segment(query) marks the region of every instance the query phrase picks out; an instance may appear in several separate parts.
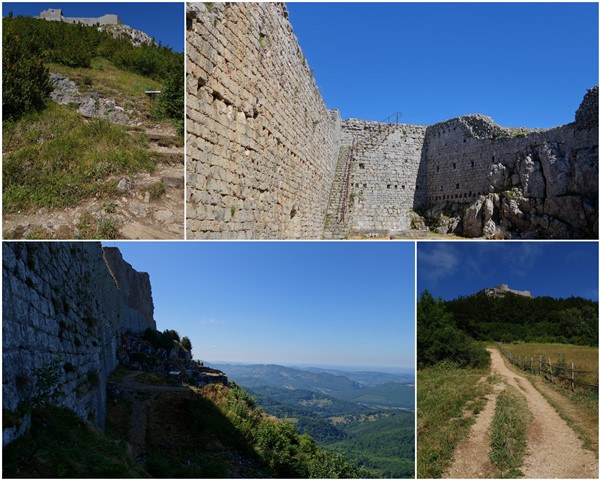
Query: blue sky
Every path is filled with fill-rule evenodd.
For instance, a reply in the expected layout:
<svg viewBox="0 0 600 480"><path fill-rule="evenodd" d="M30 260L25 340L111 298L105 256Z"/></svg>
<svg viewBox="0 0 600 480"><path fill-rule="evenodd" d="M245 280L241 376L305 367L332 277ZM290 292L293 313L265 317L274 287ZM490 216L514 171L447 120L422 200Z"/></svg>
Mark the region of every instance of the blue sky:
<svg viewBox="0 0 600 480"><path fill-rule="evenodd" d="M419 242L417 249L417 288L419 293L426 289L436 296L447 300L456 298L461 295L465 296L502 283L507 283L511 289L528 290L535 296L551 296L557 298L565 298L571 296L578 296L598 301L598 242L457 242Z"/></svg>
<svg viewBox="0 0 600 480"><path fill-rule="evenodd" d="M14 15L37 16L43 10L50 8L62 9L64 17L98 17L109 13L118 15L123 23L154 37L157 44L160 40L163 45L171 47L174 51L183 52L184 48L184 12L183 3L116 3L99 3L95 2L83 3L46 2L42 3L2 3L2 15L6 17L11 10Z"/></svg>
<svg viewBox="0 0 600 480"><path fill-rule="evenodd" d="M382 120L396 111L403 112L401 122L428 125L464 114L481 113L490 116L500 125L515 127L522 126L544 128L570 123L587 89L598 83L598 3L521 3L287 3L291 22L328 108L339 108L342 118L353 117L372 120Z"/></svg>
<svg viewBox="0 0 600 480"><path fill-rule="evenodd" d="M370 367L414 367L414 244L410 242L192 242L104 242L109 246L117 245L126 260L136 269L150 273L158 329L172 328L191 339L195 356L203 360L253 363L310 364Z"/></svg>

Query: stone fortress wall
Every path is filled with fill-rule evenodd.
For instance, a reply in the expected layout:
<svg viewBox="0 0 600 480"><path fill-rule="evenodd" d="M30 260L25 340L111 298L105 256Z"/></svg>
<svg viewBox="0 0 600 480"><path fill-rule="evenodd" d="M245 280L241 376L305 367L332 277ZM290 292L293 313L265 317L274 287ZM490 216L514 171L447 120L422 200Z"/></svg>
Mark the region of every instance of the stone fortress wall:
<svg viewBox="0 0 600 480"><path fill-rule="evenodd" d="M60 21L73 24L82 24L90 26L103 25L117 25L121 24L121 20L117 15L111 14L107 14L97 18L73 17L64 17L63 14L62 9L56 9L50 8L41 12L38 18L50 21Z"/></svg>
<svg viewBox="0 0 600 480"><path fill-rule="evenodd" d="M486 236L545 238L598 238L598 88L590 89L576 114L576 122L544 131L502 128L483 115L467 115L430 126L379 123L353 119L340 122L337 112L326 109L289 23L285 5L272 3L261 4L215 3L210 8L202 4L188 4L188 25L187 134L188 238L342 238L348 234L393 234L428 224L429 228L471 237Z"/></svg>
<svg viewBox="0 0 600 480"><path fill-rule="evenodd" d="M335 192L332 188L324 234L324 238L338 238L347 233L350 226L353 230L365 233L382 233L393 231L406 230L410 228L410 211L413 207L416 198L420 198L424 192L424 184L420 185L417 179L426 130L424 126L396 124L385 124L354 119L350 119L342 122L342 135L341 148L346 151L353 148L351 164L348 168L348 157L340 158L337 175L339 184L348 182L346 217L340 222L344 194L341 187ZM350 167L350 175L348 179L344 177Z"/></svg>
<svg viewBox="0 0 600 480"><path fill-rule="evenodd" d="M3 426L3 446L26 431L29 419L20 406L29 402L36 389L36 371L57 361L60 374L59 386L64 394L58 404L72 410L82 418L94 421L98 426L103 427L105 419L107 377L117 366L116 351L121 334L127 331L141 332L148 328L155 328L152 300L148 275L136 272L122 258L116 249L103 250L99 243L4 242L2 271L3 301L2 369L3 391L3 408L23 416L20 425Z"/></svg>
<svg viewBox="0 0 600 480"><path fill-rule="evenodd" d="M278 3L187 4L187 238L318 238L322 235L329 193L333 181L340 145L341 123L338 112L326 108L292 30L285 5Z"/></svg>

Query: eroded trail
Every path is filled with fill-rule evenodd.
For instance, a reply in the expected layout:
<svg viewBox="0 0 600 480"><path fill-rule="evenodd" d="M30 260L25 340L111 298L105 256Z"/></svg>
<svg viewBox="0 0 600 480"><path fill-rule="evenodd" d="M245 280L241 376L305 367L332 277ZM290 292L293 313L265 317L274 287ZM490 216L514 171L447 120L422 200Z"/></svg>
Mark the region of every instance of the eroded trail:
<svg viewBox="0 0 600 480"><path fill-rule="evenodd" d="M527 438L528 454L524 459L523 471L526 478L598 478L598 463L593 452L583 449L583 443L554 409L526 378L510 370L506 365L500 353L494 349L490 349L492 361L492 369L507 379L508 383L518 388L526 398L528 407L534 418L529 426Z"/></svg>
<svg viewBox="0 0 600 480"><path fill-rule="evenodd" d="M489 433L495 410L498 391L485 396L487 401L485 407L477 416L476 423L472 426L469 437L460 443L455 450L454 459L453 463L446 473L445 477L450 478L487 478L493 476L493 469L489 461L488 455L491 441Z"/></svg>
<svg viewBox="0 0 600 480"><path fill-rule="evenodd" d="M540 393L533 386L528 379L509 369L500 353L494 349L488 349L491 355L491 370L493 374L503 377L507 383L518 389L525 397L533 418L528 428L527 441L528 453L525 458L522 470L525 478L598 478L598 462L593 452L583 449L583 443ZM468 438L459 444L455 451L454 462L444 476L448 478L485 478L494 476L494 470L488 459L490 444L489 430L493 419L496 403L496 397L502 388L497 386L494 392L486 397L487 401L485 408L478 416Z"/></svg>

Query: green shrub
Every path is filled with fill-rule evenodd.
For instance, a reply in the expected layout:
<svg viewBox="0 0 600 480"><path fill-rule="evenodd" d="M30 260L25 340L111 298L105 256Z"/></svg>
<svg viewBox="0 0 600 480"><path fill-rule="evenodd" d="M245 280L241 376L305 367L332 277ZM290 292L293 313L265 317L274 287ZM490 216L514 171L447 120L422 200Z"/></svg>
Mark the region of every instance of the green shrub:
<svg viewBox="0 0 600 480"><path fill-rule="evenodd" d="M48 70L42 63L41 46L20 34L13 23L15 19L7 18L3 20L2 59L2 73L3 77L2 94L2 110L3 120L15 121L28 113L43 109L47 98L52 90Z"/></svg>
<svg viewBox="0 0 600 480"><path fill-rule="evenodd" d="M426 291L421 294L417 307L417 362L419 368L430 366L442 361L451 362L460 367L470 367L481 368L490 364L489 353L479 344L464 332L458 329L451 314L446 308L442 299L434 299L430 292Z"/></svg>

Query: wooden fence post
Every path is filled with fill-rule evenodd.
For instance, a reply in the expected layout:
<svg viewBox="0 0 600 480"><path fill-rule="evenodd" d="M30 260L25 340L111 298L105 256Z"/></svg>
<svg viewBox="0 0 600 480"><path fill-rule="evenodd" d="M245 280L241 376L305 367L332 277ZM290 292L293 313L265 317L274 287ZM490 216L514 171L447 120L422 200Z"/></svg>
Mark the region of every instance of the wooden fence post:
<svg viewBox="0 0 600 480"><path fill-rule="evenodd" d="M571 361L571 390L574 390L574 363L575 362Z"/></svg>
<svg viewBox="0 0 600 480"><path fill-rule="evenodd" d="M531 356L530 361L530 370L532 374L533 372L533 356Z"/></svg>
<svg viewBox="0 0 600 480"><path fill-rule="evenodd" d="M548 362L549 366L550 378L552 384L553 382L553 377L552 368L551 359L552 358L548 357Z"/></svg>

